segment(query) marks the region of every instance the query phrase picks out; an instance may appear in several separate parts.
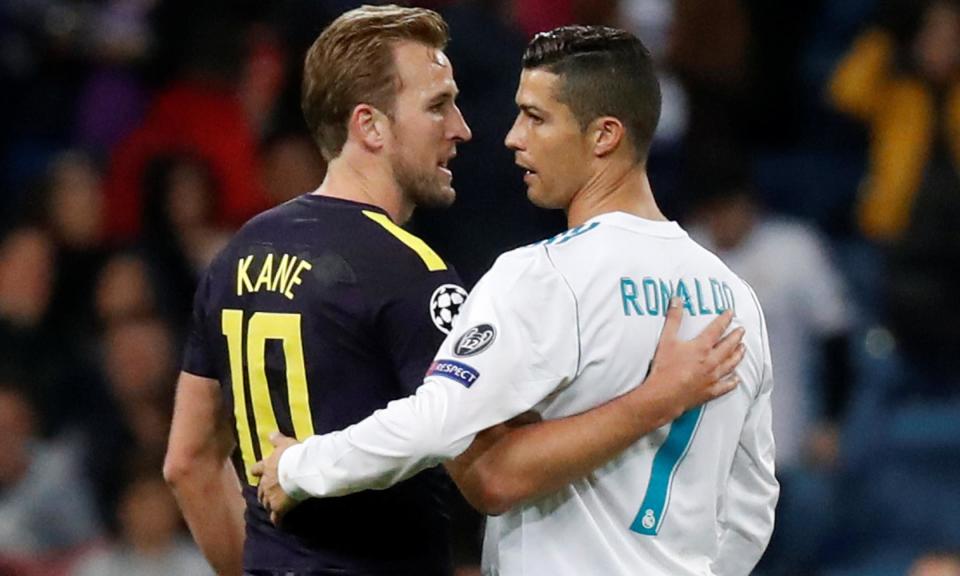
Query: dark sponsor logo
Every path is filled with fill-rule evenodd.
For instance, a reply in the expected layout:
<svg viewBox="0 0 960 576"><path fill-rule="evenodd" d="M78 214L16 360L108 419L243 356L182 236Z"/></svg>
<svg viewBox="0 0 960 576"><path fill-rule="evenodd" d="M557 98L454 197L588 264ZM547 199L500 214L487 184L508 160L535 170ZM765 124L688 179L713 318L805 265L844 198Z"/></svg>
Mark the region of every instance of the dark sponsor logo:
<svg viewBox="0 0 960 576"><path fill-rule="evenodd" d="M496 338L496 330L492 325L486 324L480 324L469 329L459 338L454 348L454 355L461 357L466 357L475 355L480 353L489 347Z"/></svg>

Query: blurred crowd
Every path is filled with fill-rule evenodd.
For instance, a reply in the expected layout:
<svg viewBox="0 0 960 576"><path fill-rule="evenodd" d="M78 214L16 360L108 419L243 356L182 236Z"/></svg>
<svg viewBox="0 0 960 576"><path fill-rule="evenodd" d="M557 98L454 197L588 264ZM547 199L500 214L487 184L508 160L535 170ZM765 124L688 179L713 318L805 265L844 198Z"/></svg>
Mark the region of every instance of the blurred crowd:
<svg viewBox="0 0 960 576"><path fill-rule="evenodd" d="M412 3L438 9L451 25L449 52L461 92L459 103L475 134L454 162L457 204L445 212L418 212L410 226L456 266L467 283L473 284L501 252L559 232L564 215L535 209L526 200L519 172L502 141L512 122L520 56L531 34L567 23L604 24L630 29L648 45L660 67L665 109L647 168L660 205L754 287L767 315L776 381L774 423L783 491L774 538L757 574L960 576L960 305L950 299L960 288L960 0L437 0ZM0 110L0 531L0 576L208 574L160 475L182 342L196 281L213 255L247 217L319 186L325 169L299 114L299 82L303 53L325 24L358 1L11 0L0 4L0 72L5 100ZM460 555L465 567L476 563L474 545Z"/></svg>

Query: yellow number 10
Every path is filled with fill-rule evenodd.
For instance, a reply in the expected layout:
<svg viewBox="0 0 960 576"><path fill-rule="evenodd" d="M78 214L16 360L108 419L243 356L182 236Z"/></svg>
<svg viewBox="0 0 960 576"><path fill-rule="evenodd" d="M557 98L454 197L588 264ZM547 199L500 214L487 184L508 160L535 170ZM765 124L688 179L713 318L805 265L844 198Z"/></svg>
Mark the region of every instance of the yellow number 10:
<svg viewBox="0 0 960 576"><path fill-rule="evenodd" d="M272 432L279 430L271 401L266 374L266 342L269 338L282 341L286 365L286 377L290 412L295 434L299 440L314 434L310 409L301 331L301 314L256 312L251 317L248 324L246 355L251 403L261 458L267 458L274 450L268 439ZM258 480L249 472L257 459L254 451L250 417L247 413L246 391L244 386L242 337L243 327L243 310L225 309L222 313L222 333L227 339L238 441L249 486L258 485Z"/></svg>

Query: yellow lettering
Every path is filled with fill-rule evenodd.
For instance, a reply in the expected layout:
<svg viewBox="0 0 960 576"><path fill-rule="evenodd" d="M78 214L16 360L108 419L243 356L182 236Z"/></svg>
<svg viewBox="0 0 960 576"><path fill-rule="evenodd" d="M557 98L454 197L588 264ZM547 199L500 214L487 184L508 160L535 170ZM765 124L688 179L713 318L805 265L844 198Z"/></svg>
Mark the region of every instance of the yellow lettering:
<svg viewBox="0 0 960 576"><path fill-rule="evenodd" d="M253 260L253 255L249 255L245 258L241 258L238 263L237 282L237 295L242 296L244 288L250 293L254 290L253 286L248 275L248 270Z"/></svg>
<svg viewBox="0 0 960 576"><path fill-rule="evenodd" d="M272 282L272 277L273 253L267 255L262 267L258 278L253 290L256 291L260 291L262 287L269 290Z"/></svg>
<svg viewBox="0 0 960 576"><path fill-rule="evenodd" d="M303 271L312 269L312 265L303 259L299 264L296 270L285 289L284 294L288 299L292 300L295 296L291 291L294 285L301 285L301 281L300 276Z"/></svg>
<svg viewBox="0 0 960 576"><path fill-rule="evenodd" d="M294 267L298 259L296 256L291 256L284 253L281 259L270 290L273 291L278 292L286 286L294 269Z"/></svg>

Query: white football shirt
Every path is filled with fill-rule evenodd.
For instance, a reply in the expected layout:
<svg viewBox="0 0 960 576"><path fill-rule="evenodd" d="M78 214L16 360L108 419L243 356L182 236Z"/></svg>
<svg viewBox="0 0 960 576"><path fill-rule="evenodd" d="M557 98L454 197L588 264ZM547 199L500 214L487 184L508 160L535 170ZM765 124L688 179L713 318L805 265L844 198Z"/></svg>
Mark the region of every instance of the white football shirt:
<svg viewBox="0 0 960 576"><path fill-rule="evenodd" d="M742 382L738 389L649 434L609 463L559 491L488 520L484 546L484 574L509 576L620 575L748 575L770 538L777 495L770 403L773 380L767 336L761 310L751 289L712 254L693 242L676 223L644 220L624 213L607 213L545 242L504 254L476 286L416 395L396 401L345 431L313 437L285 452L279 464L282 488L296 497L341 495L363 489L385 487L431 465L462 453L478 432L532 409L549 419L583 412L630 390L644 379L656 348L670 296L683 297L685 312L680 336L693 337L726 308L735 309L735 324L745 326L746 357L737 370Z"/></svg>

